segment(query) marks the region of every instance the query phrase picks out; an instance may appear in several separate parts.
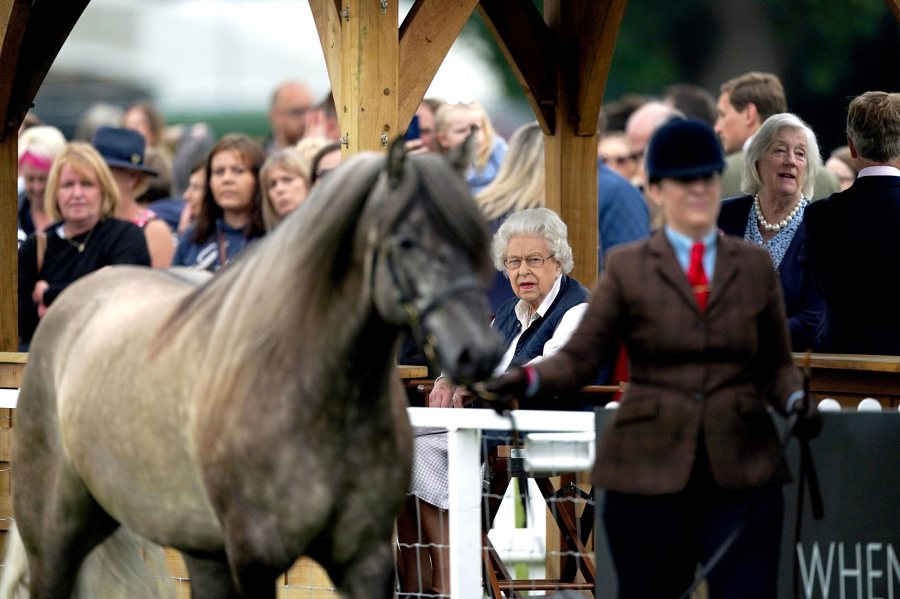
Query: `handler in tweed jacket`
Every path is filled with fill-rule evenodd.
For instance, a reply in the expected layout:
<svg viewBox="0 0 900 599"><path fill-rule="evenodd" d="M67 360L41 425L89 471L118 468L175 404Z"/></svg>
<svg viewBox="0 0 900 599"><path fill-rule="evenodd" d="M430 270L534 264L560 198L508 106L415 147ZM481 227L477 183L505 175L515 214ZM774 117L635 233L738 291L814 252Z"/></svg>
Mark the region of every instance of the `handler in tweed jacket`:
<svg viewBox="0 0 900 599"><path fill-rule="evenodd" d="M659 129L648 146L647 165L650 197L662 207L667 224L651 238L612 251L580 326L557 355L521 371L520 390L529 383L521 407L549 407L556 392L586 384L602 359L615 354L618 338L624 341L631 361L631 378L619 409L603 434L593 474L594 484L607 490L603 515L622 598L677 598L691 584L697 565L707 561L770 478L786 479L774 425L766 407L786 413L789 402L802 396L800 372L793 366L779 278L767 253L736 238L719 235L715 225L719 207L719 175L724 163L713 130L698 121L674 120ZM708 580L709 597L775 597L783 504L779 485L764 488L762 508ZM699 241L695 262L702 261L709 285L689 284L691 249ZM515 373L507 373L508 387L499 378L493 389L514 393ZM694 293L709 291L701 300Z"/></svg>

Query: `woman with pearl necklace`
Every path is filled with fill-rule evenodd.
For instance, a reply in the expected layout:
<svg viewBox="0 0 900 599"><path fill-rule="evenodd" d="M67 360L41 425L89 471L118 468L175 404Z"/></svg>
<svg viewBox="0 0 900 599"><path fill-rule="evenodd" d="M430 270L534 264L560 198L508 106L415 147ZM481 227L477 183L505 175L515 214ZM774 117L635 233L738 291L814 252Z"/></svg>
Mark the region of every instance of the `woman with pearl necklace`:
<svg viewBox="0 0 900 599"><path fill-rule="evenodd" d="M743 237L746 241L761 246L769 252L781 278L793 352L817 348L820 323L824 312L824 305L813 280L811 272L801 260L805 235L804 212L812 196L816 172L821 166L821 158L815 135L811 128L797 116L789 112L770 116L753 138L747 150L742 176L742 189L747 195L724 199L717 224L724 233Z"/></svg>

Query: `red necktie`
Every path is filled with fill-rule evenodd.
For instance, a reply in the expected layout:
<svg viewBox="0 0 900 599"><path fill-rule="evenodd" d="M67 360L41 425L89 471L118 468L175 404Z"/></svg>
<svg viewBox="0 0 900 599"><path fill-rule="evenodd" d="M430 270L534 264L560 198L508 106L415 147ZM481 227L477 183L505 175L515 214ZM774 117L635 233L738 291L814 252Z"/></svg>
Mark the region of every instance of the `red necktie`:
<svg viewBox="0 0 900 599"><path fill-rule="evenodd" d="M695 242L691 249L691 256L690 263L687 275L688 281L691 286L701 311L705 310L709 294L709 288L707 276L704 270L702 261L704 253L704 244L701 242Z"/></svg>

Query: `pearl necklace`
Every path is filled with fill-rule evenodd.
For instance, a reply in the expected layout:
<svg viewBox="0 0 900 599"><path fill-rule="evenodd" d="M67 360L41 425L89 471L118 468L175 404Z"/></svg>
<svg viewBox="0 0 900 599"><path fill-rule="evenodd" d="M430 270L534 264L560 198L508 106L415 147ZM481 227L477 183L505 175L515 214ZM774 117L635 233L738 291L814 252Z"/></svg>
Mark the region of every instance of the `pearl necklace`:
<svg viewBox="0 0 900 599"><path fill-rule="evenodd" d="M803 196L790 213L780 222L773 224L769 223L765 218L761 209L757 192L754 196L753 206L758 222L765 230L777 232L786 227L797 214L801 208L807 202Z"/></svg>

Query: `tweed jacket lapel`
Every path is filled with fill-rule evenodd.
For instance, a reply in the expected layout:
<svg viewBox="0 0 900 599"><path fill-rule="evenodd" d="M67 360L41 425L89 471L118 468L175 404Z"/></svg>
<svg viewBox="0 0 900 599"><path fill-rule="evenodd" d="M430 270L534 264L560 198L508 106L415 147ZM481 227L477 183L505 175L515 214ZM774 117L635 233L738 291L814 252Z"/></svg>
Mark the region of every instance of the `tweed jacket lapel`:
<svg viewBox="0 0 900 599"><path fill-rule="evenodd" d="M678 294L694 311L699 313L700 310L686 275L682 270L671 246L662 229L659 229L649 241L649 250L655 261L655 268L662 280L666 282L675 289Z"/></svg>
<svg viewBox="0 0 900 599"><path fill-rule="evenodd" d="M743 240L728 237L720 234L717 239L717 251L714 275L710 287L710 294L707 306L707 312L711 310L731 285L732 280L738 275L739 267L739 261L735 258L736 252L735 243L744 243Z"/></svg>

